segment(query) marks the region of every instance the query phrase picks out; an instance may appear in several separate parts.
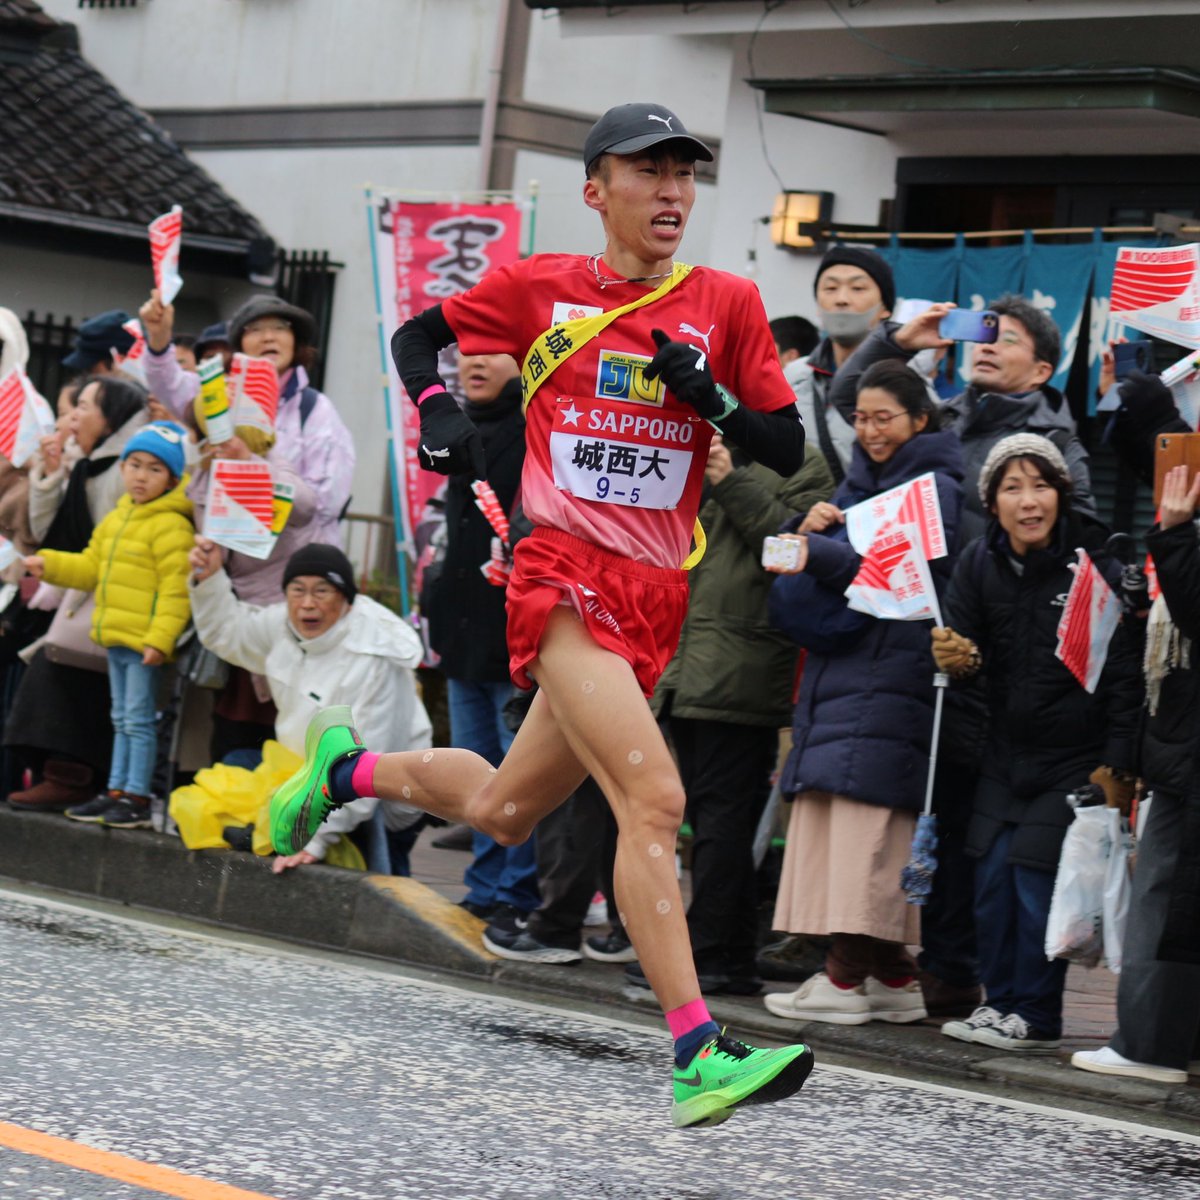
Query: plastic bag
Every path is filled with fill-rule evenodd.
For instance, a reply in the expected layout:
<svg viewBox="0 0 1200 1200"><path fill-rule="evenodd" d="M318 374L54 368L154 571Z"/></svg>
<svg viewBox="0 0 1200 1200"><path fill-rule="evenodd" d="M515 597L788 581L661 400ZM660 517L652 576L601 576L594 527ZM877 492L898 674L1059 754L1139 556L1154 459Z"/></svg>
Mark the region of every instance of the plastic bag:
<svg viewBox="0 0 1200 1200"><path fill-rule="evenodd" d="M1133 837L1128 823L1115 808L1104 809L1107 818L1110 847L1103 893L1103 935L1104 955L1108 968L1118 975L1121 971L1123 942L1129 907L1132 884L1132 865Z"/></svg>
<svg viewBox="0 0 1200 1200"><path fill-rule="evenodd" d="M1103 928L1104 893L1110 846L1109 827L1106 809L1102 806L1078 807L1064 839L1046 930L1045 951L1048 958L1061 958L1090 967L1097 965L1104 950Z"/></svg>

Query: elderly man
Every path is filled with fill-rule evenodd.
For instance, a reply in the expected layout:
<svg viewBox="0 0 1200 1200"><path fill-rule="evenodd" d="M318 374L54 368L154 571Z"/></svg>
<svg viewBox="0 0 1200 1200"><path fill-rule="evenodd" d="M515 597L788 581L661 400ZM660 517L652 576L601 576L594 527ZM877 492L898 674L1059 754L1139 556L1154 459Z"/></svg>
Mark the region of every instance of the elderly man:
<svg viewBox="0 0 1200 1200"><path fill-rule="evenodd" d="M238 600L221 565L221 547L199 535L190 556L192 614L201 642L224 660L266 677L278 712L274 736L285 748L303 756L307 723L320 709L331 704L351 706L359 725L374 742L416 750L431 746L431 724L417 693L414 670L423 655L417 633L394 613L356 591L351 564L339 548L312 542L290 556L283 575L283 602L261 608ZM335 811L297 852L275 859L275 872L319 861L339 836L372 816L379 800L365 796ZM420 820L420 812L402 804L387 804L384 824L396 832Z"/></svg>
<svg viewBox="0 0 1200 1200"><path fill-rule="evenodd" d="M963 484L965 498L960 539L963 544L984 532L987 516L978 497L977 478L992 447L1003 438L1019 432L1037 433L1050 439L1065 457L1073 480L1072 509L1092 518L1095 514L1086 451L1076 435L1076 424L1063 395L1049 384L1061 360L1061 336L1052 318L1020 295L1005 295L988 305L1000 318L996 342L974 344L969 388L943 406L943 427L952 429L962 441L965 474ZM879 326L837 373L829 399L848 420L853 420L858 379L872 363L892 357L908 361L923 349L953 346L937 332L940 320L955 305L939 302L902 326L890 321Z"/></svg>

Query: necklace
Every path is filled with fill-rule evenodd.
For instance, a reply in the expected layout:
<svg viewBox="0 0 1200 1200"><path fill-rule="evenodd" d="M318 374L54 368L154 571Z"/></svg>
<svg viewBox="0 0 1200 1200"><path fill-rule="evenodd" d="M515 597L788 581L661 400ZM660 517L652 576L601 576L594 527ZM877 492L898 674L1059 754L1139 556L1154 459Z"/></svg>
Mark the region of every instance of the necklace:
<svg viewBox="0 0 1200 1200"><path fill-rule="evenodd" d="M594 276L601 289L605 289L612 285L627 283L639 283L667 277L673 273L673 269L660 273L628 278L612 277L601 274L599 267L600 254L594 254L585 261L587 266Z"/></svg>

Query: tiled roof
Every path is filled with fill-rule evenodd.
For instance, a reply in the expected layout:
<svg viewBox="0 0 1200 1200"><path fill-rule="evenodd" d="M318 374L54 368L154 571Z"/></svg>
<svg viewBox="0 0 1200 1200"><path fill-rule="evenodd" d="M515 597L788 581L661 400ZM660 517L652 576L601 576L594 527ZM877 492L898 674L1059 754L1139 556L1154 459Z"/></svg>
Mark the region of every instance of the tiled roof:
<svg viewBox="0 0 1200 1200"><path fill-rule="evenodd" d="M8 53L0 75L0 216L48 220L117 233L144 231L145 224L177 203L184 207L186 241L200 238L241 243L265 236L262 226L172 141L168 134L121 94L74 49L73 29L48 17L32 0L0 0L0 36ZM14 39L24 52L13 55Z"/></svg>

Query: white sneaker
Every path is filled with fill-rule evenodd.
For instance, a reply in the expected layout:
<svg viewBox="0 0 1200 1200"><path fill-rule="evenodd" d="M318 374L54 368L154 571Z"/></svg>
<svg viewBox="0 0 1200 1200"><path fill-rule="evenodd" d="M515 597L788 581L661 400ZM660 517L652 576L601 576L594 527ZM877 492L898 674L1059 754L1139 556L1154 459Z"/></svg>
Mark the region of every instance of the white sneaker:
<svg viewBox="0 0 1200 1200"><path fill-rule="evenodd" d="M1168 1084L1186 1084L1189 1071L1133 1061L1121 1055L1108 1045L1096 1050L1075 1052L1071 1058L1071 1065L1084 1070L1104 1074L1145 1079ZM1200 1067L1199 1063L1191 1065Z"/></svg>
<svg viewBox="0 0 1200 1200"><path fill-rule="evenodd" d="M924 1019L928 1016L920 983L915 978L902 986L892 987L873 977L867 977L864 988L869 1003L871 1019L893 1023L909 1023Z"/></svg>
<svg viewBox="0 0 1200 1200"><path fill-rule="evenodd" d="M1009 1051L1030 1051L1056 1049L1061 1045L1061 1038L1050 1036L1048 1032L1035 1029L1016 1013L1009 1013L999 1023L986 1026L975 1031L972 1040L974 1044L982 1044Z"/></svg>
<svg viewBox="0 0 1200 1200"><path fill-rule="evenodd" d="M977 1030L998 1025L1003 1018L1003 1014L990 1006L979 1006L968 1018L948 1021L942 1026L941 1031L944 1035L966 1042L974 1042Z"/></svg>
<svg viewBox="0 0 1200 1200"><path fill-rule="evenodd" d="M591 901L583 923L585 927L591 928L609 925L609 914L606 900L602 892L597 891Z"/></svg>
<svg viewBox="0 0 1200 1200"><path fill-rule="evenodd" d="M810 977L793 993L771 993L764 996L764 1003L768 1010L778 1016L798 1020L812 1020L845 1025L866 1024L872 1017L870 1002L862 985L847 989L836 986L823 971Z"/></svg>

